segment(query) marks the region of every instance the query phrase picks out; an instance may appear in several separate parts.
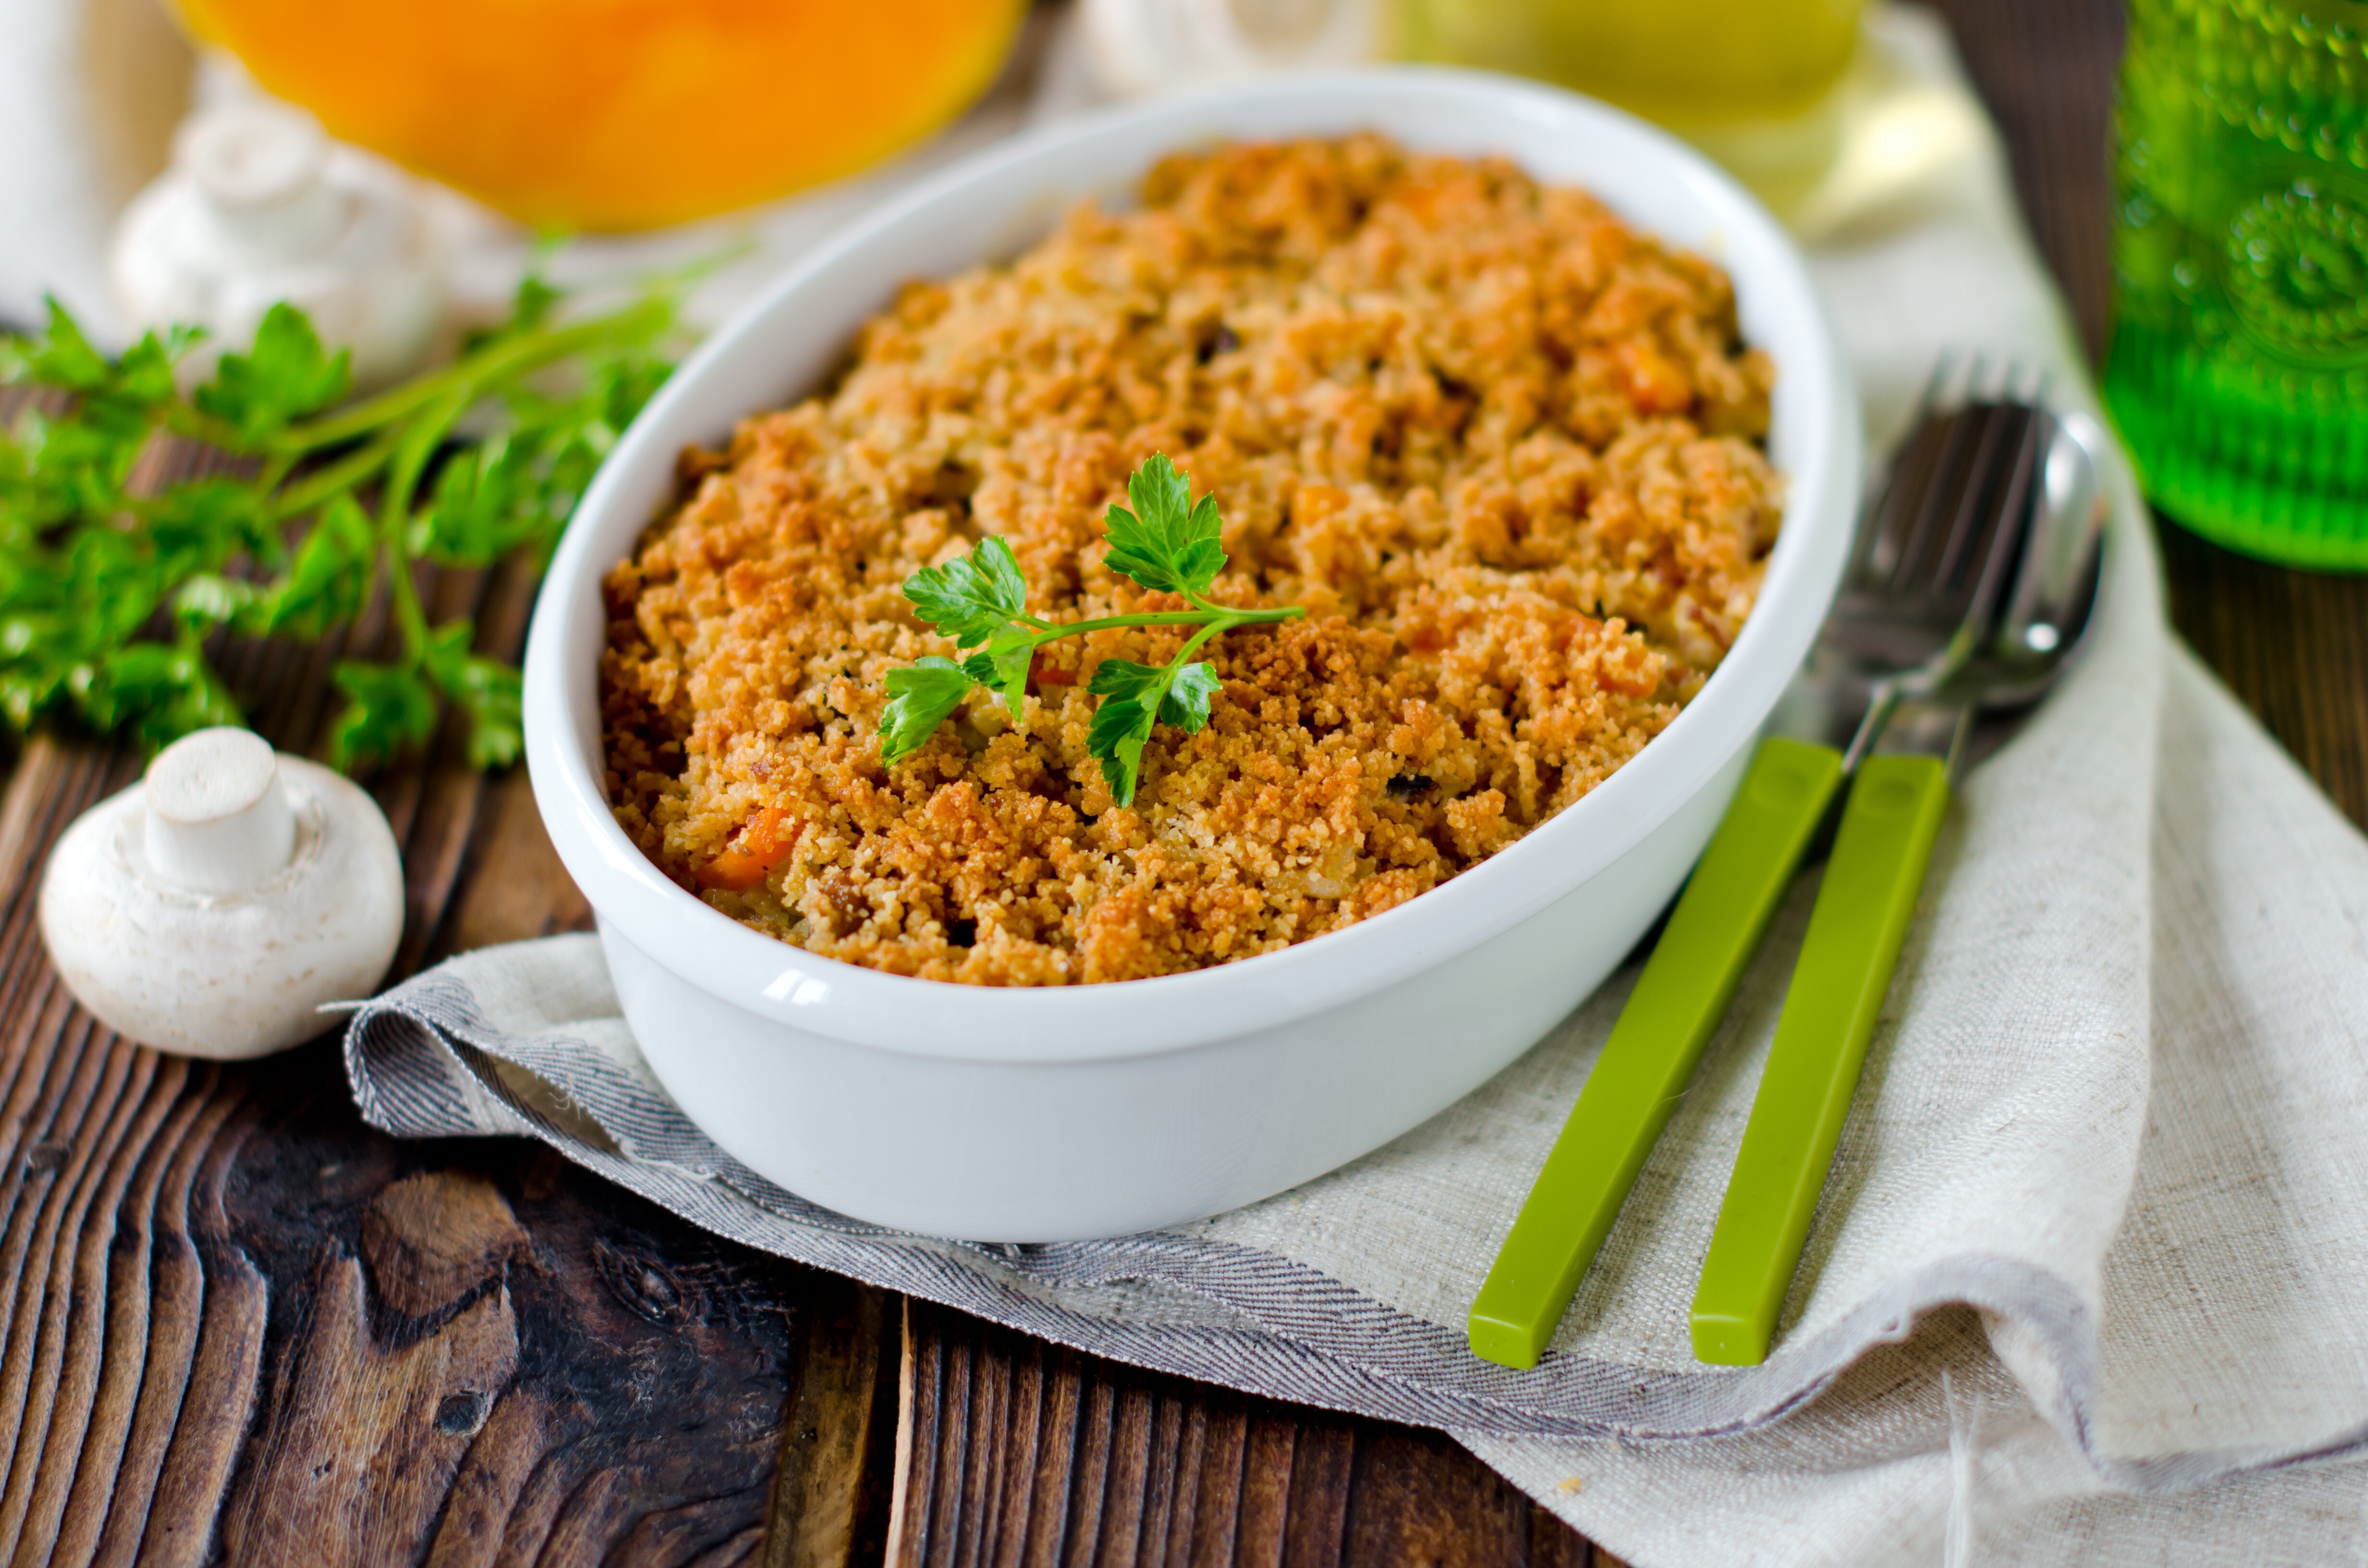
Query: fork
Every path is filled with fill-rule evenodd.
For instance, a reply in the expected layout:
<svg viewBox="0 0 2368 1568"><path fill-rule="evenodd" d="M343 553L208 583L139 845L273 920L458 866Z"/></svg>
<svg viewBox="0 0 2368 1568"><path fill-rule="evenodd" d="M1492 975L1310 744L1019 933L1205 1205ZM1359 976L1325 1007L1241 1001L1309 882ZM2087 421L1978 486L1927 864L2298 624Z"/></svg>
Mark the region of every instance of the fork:
<svg viewBox="0 0 2368 1568"><path fill-rule="evenodd" d="M2062 672L2092 620L2100 565L2094 457L2101 438L2086 418L2032 414L2032 462L2018 463L2015 485L2044 490L2014 556L2011 601L1977 597L1935 681L1881 684L1852 750L1880 741L1885 752L1859 768L1813 911L1696 1290L1689 1325L1698 1360L1741 1366L1764 1360L1830 1166L1953 780L1964 764L1971 724L1977 711L2034 703Z"/></svg>
<svg viewBox="0 0 2368 1568"><path fill-rule="evenodd" d="M1534 1367L1678 1101L1840 784L1851 778L1860 818L1879 817L1884 861L1907 858L1882 893L1884 911L1912 903L1946 798L1946 770L1924 758L1868 756L1898 706L1938 690L1979 651L2026 528L2045 416L2028 405L2007 401L1975 400L1975 365L1960 401L1945 398L1952 369L1944 363L1927 388L1919 419L1869 511L1838 606L1804 682L1792 723L1850 736L1845 749L1773 735L1761 743L1733 804L1688 883L1469 1312L1467 1335L1475 1355L1514 1368ZM1735 1353L1713 1321L1706 1339L1697 1299L1696 1352ZM1896 959L1897 935L1875 931ZM1906 908L1888 920L1904 936Z"/></svg>

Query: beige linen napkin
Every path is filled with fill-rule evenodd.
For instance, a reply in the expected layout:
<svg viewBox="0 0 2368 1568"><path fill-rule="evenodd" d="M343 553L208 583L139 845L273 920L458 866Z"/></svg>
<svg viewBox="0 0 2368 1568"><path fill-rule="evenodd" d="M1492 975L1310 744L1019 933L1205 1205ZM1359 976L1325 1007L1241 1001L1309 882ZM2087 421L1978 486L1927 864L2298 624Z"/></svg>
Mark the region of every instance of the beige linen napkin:
<svg viewBox="0 0 2368 1568"><path fill-rule="evenodd" d="M2107 597L2090 656L2015 740L1966 780L1947 824L1770 1360L1759 1369L1708 1369L1691 1358L1685 1312L1816 887L1810 875L1794 892L1541 1367L1520 1374L1473 1360L1462 1346L1463 1315L1634 979L1622 973L1514 1067L1430 1122L1344 1169L1269 1201L1178 1230L1100 1243L995 1248L888 1233L819 1210L737 1166L682 1119L641 1066L589 938L561 938L469 955L404 985L358 1014L346 1047L358 1100L371 1121L398 1132L529 1134L719 1233L1118 1358L1273 1394L1444 1427L1591 1537L1636 1564L2319 1560L2359 1546L2368 1466L2301 1462L2351 1455L2368 1434L2368 846L2164 631L2153 548L2126 472L2116 462ZM2014 216L1995 147L1983 133L1868 226L1821 242L1812 258L1884 440L1941 349L1982 349L2052 368L2064 402L2090 403L2061 313ZM1879 32L1892 64L1944 96L1964 93L1937 26L1895 11Z"/></svg>

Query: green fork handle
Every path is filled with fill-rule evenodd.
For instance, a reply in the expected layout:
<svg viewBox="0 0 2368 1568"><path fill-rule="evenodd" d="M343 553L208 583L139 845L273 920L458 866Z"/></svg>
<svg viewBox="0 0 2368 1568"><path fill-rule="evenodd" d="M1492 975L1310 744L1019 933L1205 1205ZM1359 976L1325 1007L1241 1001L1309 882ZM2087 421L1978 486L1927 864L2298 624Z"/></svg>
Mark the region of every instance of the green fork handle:
<svg viewBox="0 0 2368 1568"><path fill-rule="evenodd" d="M1842 755L1832 748L1772 737L1761 743L1737 795L1688 883L1471 1310L1467 1334L1474 1355L1513 1368L1534 1367L1676 1105L1820 821L1840 778Z"/></svg>
<svg viewBox="0 0 2368 1568"><path fill-rule="evenodd" d="M1691 1331L1695 1356L1703 1362L1740 1366L1764 1361L1819 1198L1923 880L1949 795L1944 764L1928 756L1885 756L1868 758L1857 770L1691 1306Z"/></svg>

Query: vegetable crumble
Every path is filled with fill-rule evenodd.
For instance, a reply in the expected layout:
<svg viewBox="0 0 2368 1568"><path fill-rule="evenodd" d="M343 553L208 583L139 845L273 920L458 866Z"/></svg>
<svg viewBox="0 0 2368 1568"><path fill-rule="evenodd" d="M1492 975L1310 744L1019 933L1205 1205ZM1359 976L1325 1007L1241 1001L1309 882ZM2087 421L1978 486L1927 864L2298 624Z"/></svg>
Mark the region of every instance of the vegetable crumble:
<svg viewBox="0 0 2368 1568"><path fill-rule="evenodd" d="M1750 609L1780 519L1780 484L1763 452L1772 367L1740 343L1730 284L1717 267L1638 234L1583 191L1539 186L1506 161L1420 155L1372 135L1178 154L1151 172L1135 211L1081 207L1017 262L905 288L826 392L742 423L726 451L683 454L684 498L605 581L611 625L602 674L608 791L620 823L658 866L726 915L817 953L909 976L1001 985L1118 981L1196 969L1282 948L1393 908L1502 849L1601 782L1669 722L1723 656ZM890 672L962 653L903 594L908 578L1000 538L1024 574L1027 615L1053 623L1187 608L1183 595L1146 591L1105 562L1104 516L1140 465L1159 452L1221 509L1226 562L1207 597L1240 608L1304 606L1304 618L1230 628L1198 650L1216 681L1196 733L1161 722L1142 747L1133 803L1121 806L1088 745L1104 661L1167 665L1194 632L1188 625L1103 629L1035 648L1021 714L985 683L893 767L878 736Z"/></svg>

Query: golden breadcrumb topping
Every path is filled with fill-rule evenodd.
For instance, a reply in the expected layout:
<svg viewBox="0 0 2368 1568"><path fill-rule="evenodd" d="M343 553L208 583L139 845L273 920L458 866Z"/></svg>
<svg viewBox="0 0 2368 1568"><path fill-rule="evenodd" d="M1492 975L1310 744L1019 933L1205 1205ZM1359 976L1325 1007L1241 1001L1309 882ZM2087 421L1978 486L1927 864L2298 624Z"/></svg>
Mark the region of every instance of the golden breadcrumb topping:
<svg viewBox="0 0 2368 1568"><path fill-rule="evenodd" d="M1581 190L1541 187L1506 161L1420 155L1372 135L1178 154L1150 174L1135 211L1081 207L1017 262L905 288L826 392L741 424L727 451L684 454L682 501L606 579L611 625L602 672L609 790L619 822L659 867L721 911L814 952L909 976L1003 985L1116 981L1190 970L1280 949L1392 908L1497 852L1599 784L1663 729L1722 657L1750 609L1779 522L1780 485L1763 453L1772 369L1739 342L1731 288L1719 267L1637 233ZM1133 806L1116 806L1087 748L1092 670L1106 657L1165 664L1188 631L1124 628L1045 646L1019 722L983 688L911 758L885 768L876 735L888 670L953 646L914 616L900 585L999 534L1026 572L1031 614L1059 621L1183 607L1103 567L1102 516L1153 452L1164 452L1222 506L1230 565L1212 594L1224 603L1307 606L1307 619L1230 632L1205 650L1223 683L1203 732L1154 733Z"/></svg>

